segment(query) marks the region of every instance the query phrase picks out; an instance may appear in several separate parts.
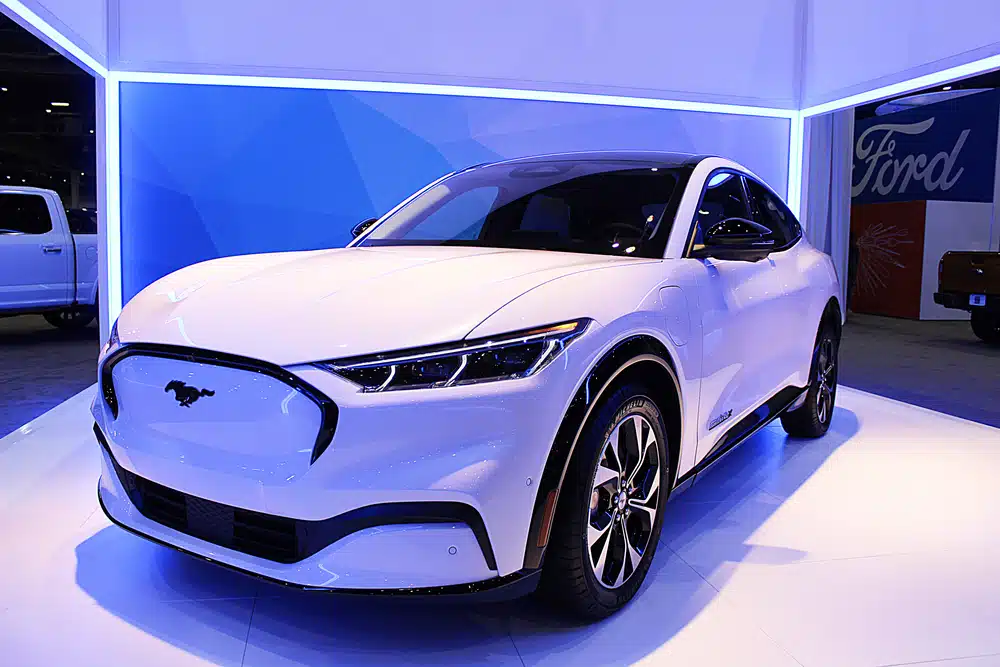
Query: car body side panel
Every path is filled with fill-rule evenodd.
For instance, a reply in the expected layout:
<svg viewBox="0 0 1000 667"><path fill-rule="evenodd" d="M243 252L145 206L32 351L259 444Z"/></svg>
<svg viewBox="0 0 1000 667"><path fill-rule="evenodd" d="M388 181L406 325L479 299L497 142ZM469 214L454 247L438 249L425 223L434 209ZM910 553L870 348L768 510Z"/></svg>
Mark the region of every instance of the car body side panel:
<svg viewBox="0 0 1000 667"><path fill-rule="evenodd" d="M704 352L699 418L697 422L699 448L696 460L701 460L730 427L785 386L806 386L817 328L828 300L840 293L830 258L803 239L789 249L769 255L766 259L755 262L686 259L681 261L702 265L705 272L691 285L699 298L698 315L703 322ZM679 258L685 255L696 210L706 181L715 170L725 168L748 174L759 180L752 172L730 160L715 157L703 160L695 167L677 212L665 256Z"/></svg>
<svg viewBox="0 0 1000 667"><path fill-rule="evenodd" d="M787 385L806 386L818 328L827 304L831 298L839 298L839 285L830 258L803 239L789 250L771 255L782 279L783 296L780 321L775 323L776 330L782 332L782 355L788 359L783 364L789 368L787 377L778 380Z"/></svg>

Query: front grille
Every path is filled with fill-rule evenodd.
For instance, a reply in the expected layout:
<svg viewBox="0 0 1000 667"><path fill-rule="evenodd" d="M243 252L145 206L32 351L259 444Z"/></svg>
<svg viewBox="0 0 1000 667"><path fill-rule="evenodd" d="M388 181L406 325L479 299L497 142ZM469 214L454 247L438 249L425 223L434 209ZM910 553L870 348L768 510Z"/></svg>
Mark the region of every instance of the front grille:
<svg viewBox="0 0 1000 667"><path fill-rule="evenodd" d="M220 546L281 563L293 563L309 555L300 549L297 535L298 521L238 508L184 493L145 479L121 467L114 461L115 470L132 502L143 516L165 526Z"/></svg>

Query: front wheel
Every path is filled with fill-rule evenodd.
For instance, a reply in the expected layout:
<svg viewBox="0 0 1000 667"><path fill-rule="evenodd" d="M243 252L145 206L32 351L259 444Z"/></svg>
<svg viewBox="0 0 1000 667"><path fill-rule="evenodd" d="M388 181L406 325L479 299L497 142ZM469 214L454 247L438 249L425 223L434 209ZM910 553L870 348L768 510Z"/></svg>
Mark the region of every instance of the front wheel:
<svg viewBox="0 0 1000 667"><path fill-rule="evenodd" d="M993 313L982 311L973 311L971 319L971 324L974 334L979 338L985 342L992 345L1000 345L1000 313Z"/></svg>
<svg viewBox="0 0 1000 667"><path fill-rule="evenodd" d="M810 382L804 403L794 410L781 415L781 423L786 433L794 437L809 438L818 438L826 433L832 420L837 387L839 340L832 327L828 325L822 328L817 338L810 374Z"/></svg>
<svg viewBox="0 0 1000 667"><path fill-rule="evenodd" d="M80 307L73 307L55 311L47 311L42 315L50 325L62 330L73 331L77 331L82 329L89 325L96 317L95 312L91 309Z"/></svg>
<svg viewBox="0 0 1000 667"><path fill-rule="evenodd" d="M669 492L670 461L662 412L642 385L626 383L604 400L582 434L567 473L542 574L542 592L567 611L590 620L602 619L618 610L634 597L645 577L655 553L662 525L662 511Z"/></svg>

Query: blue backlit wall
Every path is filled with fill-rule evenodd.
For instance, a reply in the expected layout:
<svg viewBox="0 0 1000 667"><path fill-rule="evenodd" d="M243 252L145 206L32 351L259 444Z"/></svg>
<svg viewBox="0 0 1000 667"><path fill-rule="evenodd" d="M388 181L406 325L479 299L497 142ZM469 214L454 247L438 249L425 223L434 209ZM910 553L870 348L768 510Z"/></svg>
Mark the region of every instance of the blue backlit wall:
<svg viewBox="0 0 1000 667"><path fill-rule="evenodd" d="M362 219L383 213L425 183L455 169L486 161L545 152L610 149L647 149L720 154L743 162L783 194L787 180L789 123L788 119L552 102L392 93L357 93L318 90L123 82L121 89L121 151L123 294L126 301L155 279L188 264L224 255L343 246L350 240L350 228Z"/></svg>

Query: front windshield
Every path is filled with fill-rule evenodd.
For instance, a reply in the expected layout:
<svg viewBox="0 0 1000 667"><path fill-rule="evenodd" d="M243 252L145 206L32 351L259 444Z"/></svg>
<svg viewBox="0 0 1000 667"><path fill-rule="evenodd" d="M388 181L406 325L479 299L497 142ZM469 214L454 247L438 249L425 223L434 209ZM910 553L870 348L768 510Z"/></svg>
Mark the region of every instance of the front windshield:
<svg viewBox="0 0 1000 667"><path fill-rule="evenodd" d="M501 163L462 171L423 192L380 223L357 244L361 246L413 245L460 245L477 247L533 249L639 257L662 257L684 175L679 167L655 166L633 162L593 160L585 161L562 160Z"/></svg>

